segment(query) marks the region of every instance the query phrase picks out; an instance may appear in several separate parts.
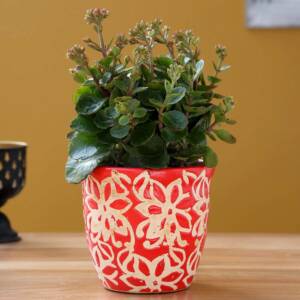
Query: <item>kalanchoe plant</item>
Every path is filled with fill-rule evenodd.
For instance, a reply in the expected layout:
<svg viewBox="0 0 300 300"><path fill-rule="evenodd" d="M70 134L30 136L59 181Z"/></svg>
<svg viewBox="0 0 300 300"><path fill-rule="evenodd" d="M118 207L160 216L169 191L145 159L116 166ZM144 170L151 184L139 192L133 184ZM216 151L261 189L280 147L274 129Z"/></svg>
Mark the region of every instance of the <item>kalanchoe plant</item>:
<svg viewBox="0 0 300 300"><path fill-rule="evenodd" d="M76 45L68 50L67 57L76 63L75 68L71 69L72 77L81 84L74 94L75 109L78 115L71 123L72 131L67 135L70 140L68 161L66 165L66 179L72 183L78 183L100 165L151 168L205 165L213 168L217 163L217 156L207 143L207 138L214 140L219 139L228 143L235 143L236 139L227 130L219 128L223 124L234 124L235 122L227 117L234 105L232 97L222 95L214 91L221 81L220 74L231 67L223 63L228 51L221 45L216 46L217 61L213 63L214 75L204 76L204 60L200 58L198 39L190 30L180 31L171 36L169 28L158 19L148 23L142 21L129 31L128 36L120 35L113 41L106 43L103 36L103 23L109 14L108 10L95 8L87 11L85 17L86 22L92 25L97 34L97 43L88 37L83 40L87 47L99 52L100 59L91 65L83 46ZM152 51L157 44L165 45L167 54L160 56L155 56ZM122 55L122 50L126 47L134 47L132 57Z"/></svg>

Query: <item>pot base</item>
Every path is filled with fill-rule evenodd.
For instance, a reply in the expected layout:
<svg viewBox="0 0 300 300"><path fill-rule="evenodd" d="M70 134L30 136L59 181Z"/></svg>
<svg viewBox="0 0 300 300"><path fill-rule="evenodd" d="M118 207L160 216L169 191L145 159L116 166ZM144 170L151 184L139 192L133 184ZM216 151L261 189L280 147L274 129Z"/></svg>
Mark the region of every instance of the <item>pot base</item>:
<svg viewBox="0 0 300 300"><path fill-rule="evenodd" d="M170 291L152 292L137 292L125 291L117 290L103 286L106 290L116 293L127 294L145 295L158 294L168 294L180 292L184 291L190 288L190 285L186 287L181 289Z"/></svg>

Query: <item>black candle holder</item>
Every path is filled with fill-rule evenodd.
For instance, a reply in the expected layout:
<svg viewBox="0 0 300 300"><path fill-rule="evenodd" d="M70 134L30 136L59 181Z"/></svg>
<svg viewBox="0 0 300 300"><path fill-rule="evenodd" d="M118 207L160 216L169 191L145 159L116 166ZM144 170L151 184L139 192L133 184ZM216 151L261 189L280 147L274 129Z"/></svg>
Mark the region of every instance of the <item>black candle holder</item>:
<svg viewBox="0 0 300 300"><path fill-rule="evenodd" d="M0 208L7 202L7 200L17 195L22 189L25 183L26 159L26 152L27 144L23 142L0 141ZM13 230L10 224L8 217L2 212L0 212L0 243L5 243L19 241L20 238L16 231Z"/></svg>

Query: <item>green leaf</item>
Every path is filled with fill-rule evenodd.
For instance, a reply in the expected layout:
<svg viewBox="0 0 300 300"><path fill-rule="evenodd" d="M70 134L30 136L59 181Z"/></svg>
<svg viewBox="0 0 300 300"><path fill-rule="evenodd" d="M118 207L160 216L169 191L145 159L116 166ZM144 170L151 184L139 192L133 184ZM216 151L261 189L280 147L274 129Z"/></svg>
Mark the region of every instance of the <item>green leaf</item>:
<svg viewBox="0 0 300 300"><path fill-rule="evenodd" d="M146 67L143 63L141 66L141 71L143 76L146 80L146 81L150 82L153 78L153 73L148 69L150 68Z"/></svg>
<svg viewBox="0 0 300 300"><path fill-rule="evenodd" d="M148 87L138 87L134 89L132 93L132 95L134 95L138 93L140 93L148 89Z"/></svg>
<svg viewBox="0 0 300 300"><path fill-rule="evenodd" d="M196 145L206 146L206 137L205 133L202 128L201 126L195 126L191 131L189 135L189 140L191 144Z"/></svg>
<svg viewBox="0 0 300 300"><path fill-rule="evenodd" d="M203 98L207 97L205 96L207 93L207 91L205 90L197 90L195 91L191 91L189 92L193 99L195 98L195 99L199 98ZM204 86L199 86L202 87Z"/></svg>
<svg viewBox="0 0 300 300"><path fill-rule="evenodd" d="M97 112L103 105L104 104L106 99L99 99L99 98L92 95L90 95L84 94L80 96L76 105L76 110L79 114L86 115L90 115Z"/></svg>
<svg viewBox="0 0 300 300"><path fill-rule="evenodd" d="M206 91L192 91L190 92L189 92L191 100L191 105L196 105L196 106L200 104L205 104L211 101L211 93Z"/></svg>
<svg viewBox="0 0 300 300"><path fill-rule="evenodd" d="M115 126L110 129L110 133L112 137L114 137L118 139L121 139L127 136L129 132L130 127L128 125L124 126L121 126L117 125Z"/></svg>
<svg viewBox="0 0 300 300"><path fill-rule="evenodd" d="M85 94L89 95L93 95L93 91L94 92L92 87L88 86L80 86L75 92L73 96L73 102L76 104L81 96Z"/></svg>
<svg viewBox="0 0 300 300"><path fill-rule="evenodd" d="M123 103L125 103L131 100L133 98L129 96L119 96L121 97L117 97L113 99L113 103L125 102Z"/></svg>
<svg viewBox="0 0 300 300"><path fill-rule="evenodd" d="M139 153L146 155L156 155L164 151L165 149L165 145L163 141L158 135L154 135L147 143L137 148Z"/></svg>
<svg viewBox="0 0 300 300"><path fill-rule="evenodd" d="M155 135L148 141L148 142L136 148L136 157L139 163L139 166L145 168L163 168L168 166L169 161L169 157L167 153L165 145L163 141L159 136Z"/></svg>
<svg viewBox="0 0 300 300"><path fill-rule="evenodd" d="M147 122L149 120L149 116L151 115L147 114L143 117L141 118L135 118L135 122L137 124L135 125L140 124Z"/></svg>
<svg viewBox="0 0 300 300"><path fill-rule="evenodd" d="M65 172L65 176L68 183L78 183L85 179L97 166L99 162L97 155L83 160L78 160L71 158L69 158L66 164Z"/></svg>
<svg viewBox="0 0 300 300"><path fill-rule="evenodd" d="M186 91L187 90L183 87L179 86L179 87L174 88L171 93L168 93L164 102L164 105L170 105L178 103L178 102L184 98Z"/></svg>
<svg viewBox="0 0 300 300"><path fill-rule="evenodd" d="M231 111L234 106L234 102L232 97L225 97L223 101L223 102L225 106L225 111L226 113Z"/></svg>
<svg viewBox="0 0 300 300"><path fill-rule="evenodd" d="M212 149L207 146L205 147L203 147L204 157L204 162L205 166L210 167L210 168L215 167L218 163L218 159L216 154Z"/></svg>
<svg viewBox="0 0 300 300"><path fill-rule="evenodd" d="M170 158L166 150L165 151L158 155L146 155L138 154L137 157L139 164L140 167L143 168L164 168L168 167L169 162Z"/></svg>
<svg viewBox="0 0 300 300"><path fill-rule="evenodd" d="M166 68L168 68L172 63L173 65L173 60L171 58L164 56L159 56L161 57L157 57L155 60L155 63L160 66Z"/></svg>
<svg viewBox="0 0 300 300"><path fill-rule="evenodd" d="M116 98L120 97L121 95L122 97L122 93L117 87L113 87L113 89L111 91L110 97L110 101L115 99Z"/></svg>
<svg viewBox="0 0 300 300"><path fill-rule="evenodd" d="M112 137L109 131L110 130L104 130L99 133L98 134L99 141L101 144L112 145L118 143L118 140L117 139Z"/></svg>
<svg viewBox="0 0 300 300"><path fill-rule="evenodd" d="M107 69L107 67L108 69L113 60L113 57L112 56L108 56L99 61L100 65L101 65Z"/></svg>
<svg viewBox="0 0 300 300"><path fill-rule="evenodd" d="M114 72L117 74L119 74L123 72L125 67L124 66L123 64L117 64L114 68Z"/></svg>
<svg viewBox="0 0 300 300"><path fill-rule="evenodd" d="M214 116L215 118L215 122L218 123L224 122L226 119L224 112L221 105L217 106L216 105L213 109Z"/></svg>
<svg viewBox="0 0 300 300"><path fill-rule="evenodd" d="M121 76L123 77L119 77L113 81L115 86L120 89L123 93L127 94L129 86L130 86L130 79L127 77Z"/></svg>
<svg viewBox="0 0 300 300"><path fill-rule="evenodd" d="M110 118L114 119L118 118L120 114L119 113L116 109L115 107L110 107L112 106L105 108L104 112L105 112L106 115Z"/></svg>
<svg viewBox="0 0 300 300"><path fill-rule="evenodd" d="M147 85L149 89L153 90L157 90L163 92L164 90L164 83L158 80L154 80L150 82L149 81L148 85Z"/></svg>
<svg viewBox="0 0 300 300"><path fill-rule="evenodd" d="M94 122L97 127L101 129L106 129L115 125L116 121L115 123L114 117L113 117L110 115L108 110L101 110L97 112L94 119Z"/></svg>
<svg viewBox="0 0 300 300"><path fill-rule="evenodd" d="M65 168L65 175L67 182L72 183L78 183L85 179L109 154L110 148L106 146L106 152L102 152L102 153L99 152L94 155L90 157L80 159L76 159L72 157L69 157Z"/></svg>
<svg viewBox="0 0 300 300"><path fill-rule="evenodd" d="M86 81L87 77L84 71L78 70L79 71L75 71L72 75L74 80L75 81L79 83L84 83Z"/></svg>
<svg viewBox="0 0 300 300"><path fill-rule="evenodd" d="M211 140L216 141L217 140L215 136L210 132L206 132L206 134Z"/></svg>
<svg viewBox="0 0 300 300"><path fill-rule="evenodd" d="M207 132L205 131L209 128L211 121L211 115L209 112L208 114L201 116L200 120L196 123L196 126L202 128L200 129L204 132Z"/></svg>
<svg viewBox="0 0 300 300"><path fill-rule="evenodd" d="M172 83L170 81L166 80L165 79L164 84L165 90L167 94L171 93L172 91Z"/></svg>
<svg viewBox="0 0 300 300"><path fill-rule="evenodd" d="M118 119L118 121L119 125L124 126L125 126L129 123L130 119L129 121L129 117L128 115L124 115L122 116Z"/></svg>
<svg viewBox="0 0 300 300"><path fill-rule="evenodd" d="M93 78L88 78L90 79L85 80L83 84L83 86L86 86L95 88L95 82Z"/></svg>
<svg viewBox="0 0 300 300"><path fill-rule="evenodd" d="M164 103L159 100L152 98L149 99L150 104L151 104L156 108L161 108L165 105L162 104Z"/></svg>
<svg viewBox="0 0 300 300"><path fill-rule="evenodd" d="M192 99L191 100L196 103L197 102L207 102L211 97L211 93L206 91L190 91L189 93Z"/></svg>
<svg viewBox="0 0 300 300"><path fill-rule="evenodd" d="M214 129L213 131L219 139L225 142L232 144L236 143L236 138L231 134L227 131L223 129Z"/></svg>
<svg viewBox="0 0 300 300"><path fill-rule="evenodd" d="M204 150L202 150L206 147L202 147L199 145L189 145L188 147L179 151L175 151L177 152L173 153L173 157L176 159L184 161L196 161L203 157Z"/></svg>
<svg viewBox="0 0 300 300"><path fill-rule="evenodd" d="M72 121L71 126L71 128L79 132L86 132L95 133L99 131L99 130L95 125L92 119L88 117L80 115L79 115Z"/></svg>
<svg viewBox="0 0 300 300"><path fill-rule="evenodd" d="M101 153L106 151L106 148L101 145L97 136L93 134L89 134L80 132L75 135L71 140L69 148L69 156L75 159L85 159L94 155L95 155L100 152Z"/></svg>
<svg viewBox="0 0 300 300"><path fill-rule="evenodd" d="M224 99L225 97L226 96L217 93L213 93L212 96L213 98L218 99Z"/></svg>
<svg viewBox="0 0 300 300"><path fill-rule="evenodd" d="M226 124L233 125L237 123L235 120L230 119L226 119L225 122Z"/></svg>
<svg viewBox="0 0 300 300"><path fill-rule="evenodd" d="M107 84L110 80L112 76L112 73L110 72L105 72L102 77L99 81L100 84Z"/></svg>
<svg viewBox="0 0 300 300"><path fill-rule="evenodd" d="M207 99L203 98L201 99L194 99L191 101L191 105L199 106L207 104L211 101L211 99Z"/></svg>
<svg viewBox="0 0 300 300"><path fill-rule="evenodd" d="M120 55L121 51L122 50L118 47L113 47L111 51L111 54L116 57L119 55Z"/></svg>
<svg viewBox="0 0 300 300"><path fill-rule="evenodd" d="M164 112L162 120L163 122L166 126L176 130L182 130L187 126L188 122L187 118L186 117L183 113L179 111L174 110L172 111Z"/></svg>
<svg viewBox="0 0 300 300"><path fill-rule="evenodd" d="M140 101L139 101L136 99L130 99L129 101L128 99L127 105L128 103L128 108L129 112L134 113L136 109L140 106Z"/></svg>
<svg viewBox="0 0 300 300"><path fill-rule="evenodd" d="M179 131L175 131L167 127L166 127L161 130L161 135L163 139L167 142L174 142L182 140L187 134L187 130L186 129Z"/></svg>
<svg viewBox="0 0 300 300"><path fill-rule="evenodd" d="M95 66L91 67L89 67L89 70L92 75L93 75L93 80L95 77L95 79L100 77L101 75L100 70Z"/></svg>
<svg viewBox="0 0 300 300"><path fill-rule="evenodd" d="M139 146L144 144L150 140L153 136L155 132L156 127L156 123L154 122L147 122L149 123L145 123L137 125L133 130L131 136L131 144L134 146Z"/></svg>
<svg viewBox="0 0 300 300"><path fill-rule="evenodd" d="M209 85L198 85L198 89L197 91L204 93L211 93L212 87Z"/></svg>
<svg viewBox="0 0 300 300"><path fill-rule="evenodd" d="M209 81L213 84L219 83L221 80L221 79L214 76L209 76L207 77Z"/></svg>
<svg viewBox="0 0 300 300"><path fill-rule="evenodd" d="M209 106L204 106L194 107L186 105L183 105L183 106L185 110L186 111L192 113L197 113L197 117L198 116L205 114L209 111L210 111L211 107Z"/></svg>
<svg viewBox="0 0 300 300"><path fill-rule="evenodd" d="M204 66L204 61L202 60L200 60L196 63L195 68L195 73L193 79L193 81L196 81L199 77L202 71Z"/></svg>
<svg viewBox="0 0 300 300"><path fill-rule="evenodd" d="M133 117L136 118L142 118L146 115L147 111L145 108L141 107L137 108L134 112Z"/></svg>

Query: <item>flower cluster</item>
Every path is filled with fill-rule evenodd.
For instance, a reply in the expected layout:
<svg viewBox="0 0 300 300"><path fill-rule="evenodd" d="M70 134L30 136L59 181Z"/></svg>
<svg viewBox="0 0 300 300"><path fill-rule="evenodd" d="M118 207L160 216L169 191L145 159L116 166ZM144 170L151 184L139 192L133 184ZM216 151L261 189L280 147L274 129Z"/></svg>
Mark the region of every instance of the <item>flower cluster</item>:
<svg viewBox="0 0 300 300"><path fill-rule="evenodd" d="M85 53L85 48L82 46L75 44L77 45L75 45L67 51L67 59L68 57L71 61L72 60L79 65L85 66L88 65L88 59Z"/></svg>
<svg viewBox="0 0 300 300"><path fill-rule="evenodd" d="M103 8L95 8L93 9L89 9L87 10L85 15L84 18L88 25L89 24L94 24L96 25L101 24L101 23L104 19L108 17L109 13L109 12L107 9Z"/></svg>

